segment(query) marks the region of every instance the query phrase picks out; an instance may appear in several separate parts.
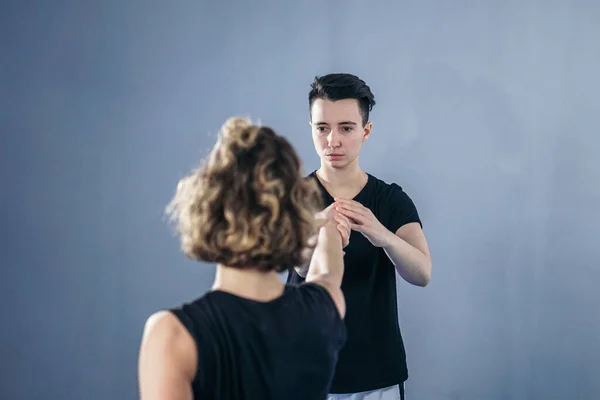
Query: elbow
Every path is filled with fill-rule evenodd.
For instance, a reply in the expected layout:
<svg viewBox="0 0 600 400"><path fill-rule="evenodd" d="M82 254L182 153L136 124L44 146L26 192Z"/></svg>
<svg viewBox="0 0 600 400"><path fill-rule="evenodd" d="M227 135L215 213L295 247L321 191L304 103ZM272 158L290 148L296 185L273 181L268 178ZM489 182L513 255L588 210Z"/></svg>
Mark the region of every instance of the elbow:
<svg viewBox="0 0 600 400"><path fill-rule="evenodd" d="M430 276L426 277L424 277L416 283L416 286L423 287L423 288L427 286L429 284L430 280Z"/></svg>
<svg viewBox="0 0 600 400"><path fill-rule="evenodd" d="M424 276L414 282L414 285L420 287L425 287L429 284L430 280L430 276Z"/></svg>
<svg viewBox="0 0 600 400"><path fill-rule="evenodd" d="M422 287L426 287L429 283L431 279L431 275L432 269L431 260L428 258L426 265L424 265L423 272L421 275L420 279L416 283L417 286Z"/></svg>

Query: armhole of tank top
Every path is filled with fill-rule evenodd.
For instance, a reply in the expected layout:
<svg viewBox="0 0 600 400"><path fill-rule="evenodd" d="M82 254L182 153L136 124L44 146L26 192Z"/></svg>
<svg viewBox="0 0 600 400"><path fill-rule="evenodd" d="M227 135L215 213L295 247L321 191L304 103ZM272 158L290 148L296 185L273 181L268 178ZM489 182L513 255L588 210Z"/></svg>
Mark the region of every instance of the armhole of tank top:
<svg viewBox="0 0 600 400"><path fill-rule="evenodd" d="M168 311L173 314L188 332L191 335L195 342L197 341L196 337L196 333L192 323L191 320L182 309L178 308L179 309L169 309Z"/></svg>
<svg viewBox="0 0 600 400"><path fill-rule="evenodd" d="M204 379L202 374L204 373L203 365L201 356L200 351L200 341L199 334L197 331L197 327L194 325L192 320L186 313L182 308L177 308L168 310L170 312L177 318L191 336L196 348L197 360L197 371L192 384L196 390L196 388L199 383L201 386Z"/></svg>

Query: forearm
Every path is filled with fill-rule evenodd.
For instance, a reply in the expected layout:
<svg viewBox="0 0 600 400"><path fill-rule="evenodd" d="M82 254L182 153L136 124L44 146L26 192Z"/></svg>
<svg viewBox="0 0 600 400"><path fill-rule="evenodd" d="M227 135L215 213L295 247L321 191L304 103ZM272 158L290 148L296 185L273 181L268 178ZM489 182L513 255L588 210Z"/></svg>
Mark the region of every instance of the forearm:
<svg viewBox="0 0 600 400"><path fill-rule="evenodd" d="M414 285L423 287L428 284L431 276L431 259L421 251L393 233L389 232L385 245L382 246L387 255L394 265L400 276L408 282Z"/></svg>
<svg viewBox="0 0 600 400"><path fill-rule="evenodd" d="M331 211L331 205L324 210L318 213L315 217L315 221L318 226L320 226L317 233L316 237L318 243L318 238L321 233L322 229L326 224L329 218L327 214ZM299 276L306 279L309 270L310 264L313 257L312 252L304 265L294 267L294 269Z"/></svg>
<svg viewBox="0 0 600 400"><path fill-rule="evenodd" d="M335 226L332 224L321 229L317 245L311 259L306 277L306 282L319 279L327 281L337 286L341 285L344 271L342 240Z"/></svg>

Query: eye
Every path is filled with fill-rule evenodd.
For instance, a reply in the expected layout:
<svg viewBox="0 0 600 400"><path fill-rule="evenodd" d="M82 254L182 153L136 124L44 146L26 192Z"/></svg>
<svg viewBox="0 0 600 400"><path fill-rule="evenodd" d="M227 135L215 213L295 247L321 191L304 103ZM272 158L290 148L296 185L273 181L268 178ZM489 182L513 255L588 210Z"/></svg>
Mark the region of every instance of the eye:
<svg viewBox="0 0 600 400"><path fill-rule="evenodd" d="M347 133L352 131L353 129L353 128L349 126L346 126L342 127L342 130Z"/></svg>

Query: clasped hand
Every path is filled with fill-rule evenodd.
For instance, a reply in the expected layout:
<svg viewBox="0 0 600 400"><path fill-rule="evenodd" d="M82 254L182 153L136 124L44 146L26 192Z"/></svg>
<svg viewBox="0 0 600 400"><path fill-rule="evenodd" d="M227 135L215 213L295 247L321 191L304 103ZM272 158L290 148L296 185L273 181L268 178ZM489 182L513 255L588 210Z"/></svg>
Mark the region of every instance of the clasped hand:
<svg viewBox="0 0 600 400"><path fill-rule="evenodd" d="M351 223L349 219L334 209L335 204L331 204L331 205L315 215L315 219L317 226L319 229L329 222L334 221L337 229L340 234L342 241L342 248L344 248L348 245L351 231ZM303 259L307 262L311 258L318 241L318 230L317 233L308 239L307 244L303 252Z"/></svg>
<svg viewBox="0 0 600 400"><path fill-rule="evenodd" d="M332 205L338 214L345 217L349 222L350 229L361 233L376 247L385 247L390 231L384 226L380 222L370 209L355 201L336 198Z"/></svg>
<svg viewBox="0 0 600 400"><path fill-rule="evenodd" d="M332 221L336 223L337 229L341 236L342 240L342 247L344 248L349 244L349 240L351 231L351 223L349 219L335 209L335 202L316 215L316 220L318 225L322 226L327 223Z"/></svg>

